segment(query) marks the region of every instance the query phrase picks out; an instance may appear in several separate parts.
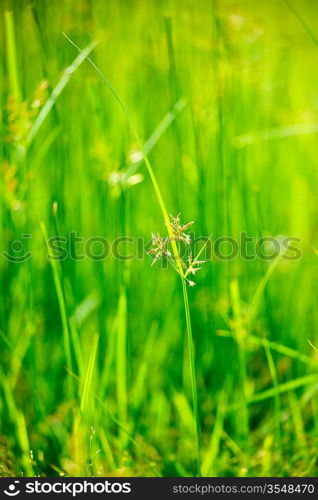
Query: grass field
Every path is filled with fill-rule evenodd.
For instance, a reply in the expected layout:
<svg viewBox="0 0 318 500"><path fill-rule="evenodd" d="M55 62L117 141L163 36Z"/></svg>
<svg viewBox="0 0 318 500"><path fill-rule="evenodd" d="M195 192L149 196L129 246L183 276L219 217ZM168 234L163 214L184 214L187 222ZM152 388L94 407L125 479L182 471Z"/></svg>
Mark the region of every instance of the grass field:
<svg viewBox="0 0 318 500"><path fill-rule="evenodd" d="M255 2L251 0L2 0L1 5L1 178L0 415L0 476L199 476L316 476L318 471L318 307L318 251L317 156L318 4L309 0ZM170 225L180 212L179 230Z"/></svg>

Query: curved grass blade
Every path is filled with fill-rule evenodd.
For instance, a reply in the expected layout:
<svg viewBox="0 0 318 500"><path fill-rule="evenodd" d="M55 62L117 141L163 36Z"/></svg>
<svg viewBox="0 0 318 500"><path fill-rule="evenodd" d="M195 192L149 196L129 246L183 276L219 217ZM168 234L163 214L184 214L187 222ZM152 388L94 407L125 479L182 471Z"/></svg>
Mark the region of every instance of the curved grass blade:
<svg viewBox="0 0 318 500"><path fill-rule="evenodd" d="M61 78L57 84L54 88L50 96L44 105L34 122L30 130L29 134L27 138L27 146L30 146L37 134L44 121L54 105L57 99L62 92L69 81L71 77L82 63L87 57L97 44L97 42L93 41L84 49L64 71Z"/></svg>
<svg viewBox="0 0 318 500"><path fill-rule="evenodd" d="M278 394L280 394L288 392L303 386L317 384L318 377L317 374L313 374L301 377L285 382L276 386L261 392L257 393L246 401L247 404L252 404L260 402L269 399L274 398ZM227 407L227 411L235 410L241 406L242 402L235 402Z"/></svg>
<svg viewBox="0 0 318 500"><path fill-rule="evenodd" d="M176 103L168 113L164 117L150 136L147 140L143 145L143 150L146 152L147 156L158 142L162 136L176 119L179 114L184 110L188 103L188 101L183 97L176 102ZM123 182L125 182L129 177L137 172L143 162L142 152L140 152L141 159L131 163L127 169L124 173Z"/></svg>
<svg viewBox="0 0 318 500"><path fill-rule="evenodd" d="M155 191L155 192L167 229L170 239L172 248L180 274L183 276L183 270L180 261L180 257L179 253L172 230L170 226L170 221L167 209L158 183L155 174L143 145L141 139L126 107L117 93L109 81L104 74L91 59L88 54L81 49L64 33L65 38L81 53L83 59L86 59L100 76L104 83L112 93L125 115L131 129L136 139L139 148L141 152Z"/></svg>
<svg viewBox="0 0 318 500"><path fill-rule="evenodd" d="M51 259L50 262L52 270L54 283L58 300L62 324L64 348L67 366L72 371L72 360L71 351L70 334L68 318L67 314L67 310L64 295L63 288L57 265L57 262ZM47 230L45 225L41 220L40 225L41 229L48 251L51 251L48 243L48 235Z"/></svg>

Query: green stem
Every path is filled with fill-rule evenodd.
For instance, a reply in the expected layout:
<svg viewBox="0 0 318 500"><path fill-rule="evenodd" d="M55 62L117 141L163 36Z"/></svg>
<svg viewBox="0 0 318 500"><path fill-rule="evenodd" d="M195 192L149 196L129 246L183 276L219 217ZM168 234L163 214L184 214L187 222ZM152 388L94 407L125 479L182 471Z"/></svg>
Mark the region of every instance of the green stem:
<svg viewBox="0 0 318 500"><path fill-rule="evenodd" d="M190 366L192 393L194 417L195 421L195 442L197 466L197 475L201 477L200 444L200 431L198 405L197 389L195 372L194 353L194 349L190 314L186 282L183 269L181 263L181 259L171 226L167 209L156 177L140 137L127 109L117 93L109 81L104 74L86 54L85 56L87 60L97 72L105 84L110 90L124 113L137 142L141 152L157 198L167 229L176 263L176 269L181 277L183 289L183 296L186 316L187 332ZM64 36L81 54L83 52L64 32Z"/></svg>
<svg viewBox="0 0 318 500"><path fill-rule="evenodd" d="M196 452L197 470L197 474L200 478L202 476L201 471L200 446L200 427L199 418L198 399L196 378L195 365L195 356L193 338L189 305L187 287L185 279L181 277L183 292L183 297L185 310L187 333L190 368L193 410L195 425L195 444Z"/></svg>
<svg viewBox="0 0 318 500"><path fill-rule="evenodd" d="M58 264L55 260L51 259L50 260L55 288L59 306L62 327L64 348L67 368L72 372L73 370L72 362L71 345L71 339L67 309L64 292L62 280L59 273ZM49 240L47 230L45 225L41 220L40 224L41 230L47 247L48 255L50 252ZM71 396L73 392L73 385L68 377L68 389Z"/></svg>
<svg viewBox="0 0 318 500"><path fill-rule="evenodd" d="M16 100L19 105L21 102L21 93L19 84L18 71L17 57L16 48L15 29L14 25L13 14L11 11L6 11L5 14L6 41L7 47L7 55L8 71L10 83L10 91L12 95Z"/></svg>
<svg viewBox="0 0 318 500"><path fill-rule="evenodd" d="M174 256L175 256L177 268L180 275L183 276L183 269L181 264L181 260L175 238L170 223L168 212L159 186L157 179L146 152L138 132L134 124L126 107L114 88L101 70L97 66L88 55L83 52L65 33L63 33L66 39L83 55L96 71L99 75L104 83L109 89L115 98L125 115L132 132L136 139L140 152L141 152L157 198L165 222Z"/></svg>

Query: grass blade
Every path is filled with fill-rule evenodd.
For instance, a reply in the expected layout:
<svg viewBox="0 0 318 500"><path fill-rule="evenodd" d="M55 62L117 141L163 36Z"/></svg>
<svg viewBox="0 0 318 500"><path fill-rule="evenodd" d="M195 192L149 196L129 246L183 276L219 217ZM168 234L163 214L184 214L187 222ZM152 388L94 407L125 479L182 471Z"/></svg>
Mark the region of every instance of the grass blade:
<svg viewBox="0 0 318 500"><path fill-rule="evenodd" d="M50 96L44 105L34 122L31 128L27 138L27 145L30 146L37 134L40 128L60 95L68 83L71 77L82 63L86 59L88 55L96 46L97 42L93 41L84 49L64 71L61 78L57 84L54 88Z"/></svg>
<svg viewBox="0 0 318 500"><path fill-rule="evenodd" d="M7 44L7 55L8 69L11 88L11 93L18 103L21 103L21 94L19 82L18 71L17 56L16 52L15 33L13 17L13 13L10 11L6 11L4 15L5 15L6 40Z"/></svg>

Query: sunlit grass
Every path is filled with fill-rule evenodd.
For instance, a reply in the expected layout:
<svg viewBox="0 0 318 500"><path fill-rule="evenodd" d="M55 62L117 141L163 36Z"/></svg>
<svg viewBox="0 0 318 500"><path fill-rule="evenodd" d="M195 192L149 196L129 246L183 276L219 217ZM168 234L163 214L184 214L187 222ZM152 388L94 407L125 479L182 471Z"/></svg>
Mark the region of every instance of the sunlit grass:
<svg viewBox="0 0 318 500"><path fill-rule="evenodd" d="M316 136L317 132L317 5L309 0L281 2L176 2L99 0L22 2L8 0L1 10L1 135L1 251L19 257L29 251L34 255L22 262L11 262L1 253L0 344L0 475L87 475L226 476L317 475L317 386L317 202ZM287 261L282 253L269 260L238 258L228 261L209 256L215 239L223 235L239 239L242 231L255 238L292 236L300 239L301 259ZM70 239L70 231L82 238L105 237L111 242L124 235L148 241L143 257L134 260L71 258L75 250L82 256L85 244ZM195 221L191 242L200 235L202 254L193 253L184 265L206 261L195 275L184 267L169 215L181 212L182 221ZM171 239L171 267L150 252L152 232ZM67 239L60 245L69 251L63 261L45 258L56 253L48 241L52 235ZM134 244L126 241L118 249L122 254L134 252ZM15 240L23 241L23 248L11 246Z"/></svg>

